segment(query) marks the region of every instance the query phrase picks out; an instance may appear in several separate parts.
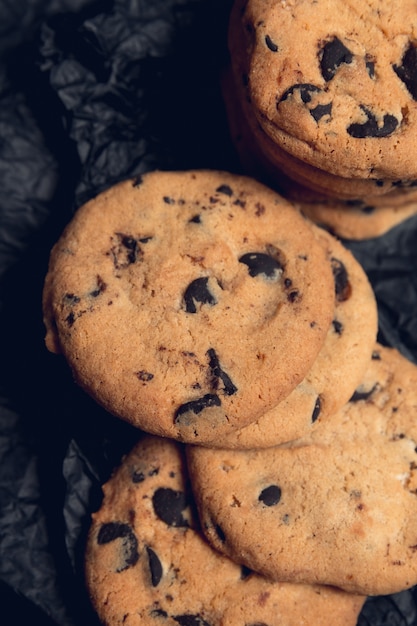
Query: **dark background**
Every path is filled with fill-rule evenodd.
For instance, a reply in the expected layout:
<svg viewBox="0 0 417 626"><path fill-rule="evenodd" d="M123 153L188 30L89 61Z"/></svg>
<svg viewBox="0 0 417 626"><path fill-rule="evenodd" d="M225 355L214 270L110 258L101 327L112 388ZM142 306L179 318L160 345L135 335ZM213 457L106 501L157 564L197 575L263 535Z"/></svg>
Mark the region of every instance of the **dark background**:
<svg viewBox="0 0 417 626"><path fill-rule="evenodd" d="M99 505L102 485L123 454L131 448L139 433L106 413L75 386L64 360L45 351L41 304L41 293L50 249L71 216L81 204L114 182L153 169L217 168L240 172L229 137L219 84L219 72L227 60L226 29L231 0L0 0L0 575L0 623L4 626L34 623L46 626L96 626L97 621L85 593L82 571L83 545L91 511ZM377 295L380 320L380 341L398 348L414 362L417 357L417 221L413 218L379 239L346 243L365 267ZM368 601L359 620L359 626L417 626L416 595L413 591Z"/></svg>

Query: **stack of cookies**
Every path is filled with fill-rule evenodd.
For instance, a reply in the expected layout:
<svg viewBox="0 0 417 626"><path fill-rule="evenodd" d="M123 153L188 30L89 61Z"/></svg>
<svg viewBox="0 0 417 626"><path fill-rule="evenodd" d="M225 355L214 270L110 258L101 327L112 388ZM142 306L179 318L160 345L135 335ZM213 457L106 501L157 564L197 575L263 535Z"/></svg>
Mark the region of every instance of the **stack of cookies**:
<svg viewBox="0 0 417 626"><path fill-rule="evenodd" d="M417 161L413 155L417 135L417 51L415 29L416 4L414 0L392 3L374 0L365 3L328 0L236 0L231 13L229 29L230 67L223 81L225 100L232 136L246 171L273 186L299 203L305 213L343 238L361 239L381 235L394 225L417 212Z"/></svg>
<svg viewBox="0 0 417 626"><path fill-rule="evenodd" d="M349 251L276 192L253 179L222 172L221 171L154 172L114 186L79 209L53 249L43 297L47 348L65 356L79 385L110 413L138 428L138 441L105 486L101 509L94 513L86 549L86 583L99 617L107 625L238 626L253 624L288 626L354 626L367 595L393 593L417 584L417 452L413 412L417 403L417 368L395 352L376 344L377 316L375 297L364 272Z"/></svg>

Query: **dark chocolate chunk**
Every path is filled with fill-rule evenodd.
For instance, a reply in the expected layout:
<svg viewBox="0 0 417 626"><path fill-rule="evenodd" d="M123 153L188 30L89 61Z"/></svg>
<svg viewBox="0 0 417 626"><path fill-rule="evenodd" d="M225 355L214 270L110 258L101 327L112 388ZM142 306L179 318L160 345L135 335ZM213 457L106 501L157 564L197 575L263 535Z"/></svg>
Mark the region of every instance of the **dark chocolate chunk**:
<svg viewBox="0 0 417 626"><path fill-rule="evenodd" d="M354 392L349 401L352 402L356 402L364 400L367 400L374 392L377 389L378 385L376 384L370 389L366 390L359 388Z"/></svg>
<svg viewBox="0 0 417 626"><path fill-rule="evenodd" d="M292 303L296 302L299 298L299 294L300 295L298 290L293 290L289 292L287 296L288 301Z"/></svg>
<svg viewBox="0 0 417 626"><path fill-rule="evenodd" d="M245 580L250 577L253 573L253 570L244 565L243 564L241 567L241 574L240 576L241 580Z"/></svg>
<svg viewBox="0 0 417 626"><path fill-rule="evenodd" d="M331 265L333 273L335 284L336 301L341 302L348 300L351 294L351 286L349 280L348 274L345 265L338 259L331 257Z"/></svg>
<svg viewBox="0 0 417 626"><path fill-rule="evenodd" d="M142 471L136 470L134 470L131 477L133 483L140 483L144 481L145 479L145 475Z"/></svg>
<svg viewBox="0 0 417 626"><path fill-rule="evenodd" d="M138 243L134 237L121 233L115 233L118 239L118 243L112 247L111 252L113 258L113 262L116 269L120 269L125 268L134 263L135 263L138 257L140 249Z"/></svg>
<svg viewBox="0 0 417 626"><path fill-rule="evenodd" d="M381 360L381 356L379 351L375 350L372 352L372 357L371 355L372 360Z"/></svg>
<svg viewBox="0 0 417 626"><path fill-rule="evenodd" d="M215 298L208 289L208 277L200 277L191 282L186 289L184 295L185 308L188 313L196 313L197 309L195 303L197 302L204 304L215 305L217 302Z"/></svg>
<svg viewBox="0 0 417 626"><path fill-rule="evenodd" d="M197 223L197 224L201 223L201 216L198 214L197 214L188 220L190 221L188 222L193 223Z"/></svg>
<svg viewBox="0 0 417 626"><path fill-rule="evenodd" d="M91 293L90 291L90 296L91 296L96 298L97 297L106 290L107 286L107 285L99 275L97 275L97 286Z"/></svg>
<svg viewBox="0 0 417 626"><path fill-rule="evenodd" d="M366 69L370 78L373 79L375 76L375 63L373 59L367 55L366 54L365 61Z"/></svg>
<svg viewBox="0 0 417 626"><path fill-rule="evenodd" d="M320 120L321 119L327 115L331 115L332 107L332 103L327 103L329 104L320 104L315 107L316 108L310 109L310 113L316 122L319 122Z"/></svg>
<svg viewBox="0 0 417 626"><path fill-rule="evenodd" d="M212 626L208 622L198 615L186 614L180 615L172 616L173 619L182 626Z"/></svg>
<svg viewBox="0 0 417 626"><path fill-rule="evenodd" d="M79 303L81 298L72 293L68 293L64 295L63 299L65 304L73 305Z"/></svg>
<svg viewBox="0 0 417 626"><path fill-rule="evenodd" d="M278 50L278 45L274 43L270 36L266 34L265 38L265 42L268 48L273 52L277 52Z"/></svg>
<svg viewBox="0 0 417 626"><path fill-rule="evenodd" d="M65 321L68 325L70 327L74 324L75 320L75 317L74 312L71 311L67 317L66 316Z"/></svg>
<svg viewBox="0 0 417 626"><path fill-rule="evenodd" d="M268 507L278 504L281 498L281 488L277 485L270 485L262 490L262 491L259 495L258 500Z"/></svg>
<svg viewBox="0 0 417 626"><path fill-rule="evenodd" d="M138 546L138 542L133 530L128 524L120 522L110 522L102 525L98 533L97 540L97 544L102 545L107 544L116 540L121 539L122 541L122 560L121 564L116 571L120 572L135 565L139 558Z"/></svg>
<svg viewBox="0 0 417 626"><path fill-rule="evenodd" d="M414 43L410 43L402 58L402 64L399 66L393 64L393 69L397 75L404 84L414 100L417 100L417 48Z"/></svg>
<svg viewBox="0 0 417 626"><path fill-rule="evenodd" d="M319 53L320 61L320 67L323 78L327 82L331 80L335 75L338 68L343 64L350 64L353 59L353 54L336 36L332 40L327 42Z"/></svg>
<svg viewBox="0 0 417 626"><path fill-rule="evenodd" d="M154 511L158 518L165 522L168 526L177 527L189 527L189 523L183 516L183 512L188 506L188 500L184 492L178 491L168 488L164 488L160 487L154 493L152 499Z"/></svg>
<svg viewBox="0 0 417 626"><path fill-rule="evenodd" d="M320 414L321 410L321 400L319 396L318 396L316 400L312 415L311 419L313 424L318 418Z"/></svg>
<svg viewBox="0 0 417 626"><path fill-rule="evenodd" d="M332 325L334 330L338 335L342 335L344 329L343 324L339 321L335 319L332 321Z"/></svg>
<svg viewBox="0 0 417 626"><path fill-rule="evenodd" d="M147 551L149 566L151 574L152 587L157 587L163 575L163 570L162 565L157 555L153 549L149 547L146 548Z"/></svg>
<svg viewBox="0 0 417 626"><path fill-rule="evenodd" d="M154 374L151 373L144 370L141 370L135 373L138 379L144 382L148 382L152 380L154 378Z"/></svg>
<svg viewBox="0 0 417 626"><path fill-rule="evenodd" d="M223 530L220 525L216 524L214 527L216 534L219 539L222 543L225 543L226 539L226 536Z"/></svg>
<svg viewBox="0 0 417 626"><path fill-rule="evenodd" d="M368 119L363 123L354 123L347 127L348 134L355 138L379 138L391 135L396 129L399 123L398 119L394 116L386 113L383 118L383 125L379 127L376 117L368 108L361 104L361 108L365 113Z"/></svg>
<svg viewBox="0 0 417 626"><path fill-rule="evenodd" d="M191 412L197 415L203 411L204 409L216 406L221 406L221 401L218 395L214 394L207 394L202 397L192 401L185 403L178 408L175 414L174 421L176 423L181 422L182 416L190 412Z"/></svg>
<svg viewBox="0 0 417 626"><path fill-rule="evenodd" d="M295 93L293 92L299 91L302 102L306 104L311 101L311 93L317 93L322 91L322 89L314 84L304 83L299 83L301 84L296 84L287 89L278 101L277 106L284 101L289 97Z"/></svg>
<svg viewBox="0 0 417 626"><path fill-rule="evenodd" d="M280 275L283 266L274 258L267 254L263 253L254 252L252 253L246 253L239 258L239 262L246 264L248 268L249 276L255 277L262 274L268 278L275 279Z"/></svg>
<svg viewBox="0 0 417 626"><path fill-rule="evenodd" d="M169 205L175 204L175 200L172 198L168 196L164 196L163 199L163 201L167 204L171 204Z"/></svg>
<svg viewBox="0 0 417 626"><path fill-rule="evenodd" d="M143 182L143 176L139 174L132 180L132 186L135 187L140 186Z"/></svg>
<svg viewBox="0 0 417 626"><path fill-rule="evenodd" d="M219 360L217 355L214 349L210 349L207 351L207 355L209 358L209 365L212 374L215 379L218 380L220 379L224 385L223 390L226 395L232 395L238 391L238 388L234 384L226 372L221 368ZM217 382L214 386L214 388L217 388Z"/></svg>
<svg viewBox="0 0 417 626"><path fill-rule="evenodd" d="M158 617L166 618L168 617L168 613L162 609L158 608L156 609L152 609L150 612L150 616L153 618L160 618Z"/></svg>
<svg viewBox="0 0 417 626"><path fill-rule="evenodd" d="M230 186L226 184L222 184L216 189L216 193L217 192L224 194L228 196L232 196L233 195L233 191L231 187Z"/></svg>

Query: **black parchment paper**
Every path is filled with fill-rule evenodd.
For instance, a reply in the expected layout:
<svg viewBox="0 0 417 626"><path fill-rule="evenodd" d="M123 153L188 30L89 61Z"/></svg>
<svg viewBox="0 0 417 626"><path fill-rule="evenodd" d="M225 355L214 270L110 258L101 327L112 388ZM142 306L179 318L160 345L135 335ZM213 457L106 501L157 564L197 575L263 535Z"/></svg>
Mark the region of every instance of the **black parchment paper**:
<svg viewBox="0 0 417 626"><path fill-rule="evenodd" d="M93 626L98 623L84 590L82 570L83 544L91 513L100 503L100 486L138 437L137 431L105 413L76 387L63 360L45 352L41 305L41 290L51 247L77 207L100 191L119 180L153 169L180 169L204 167L240 171L229 137L219 86L219 72L226 59L225 33L231 0L0 0L0 580L1 624L5 626L35 623L47 626ZM377 240L348 244L367 271L378 298L381 342L398 347L408 358L417 361L417 221L412 219ZM359 620L359 626L417 626L416 596L413 590L392 597L369 599Z"/></svg>

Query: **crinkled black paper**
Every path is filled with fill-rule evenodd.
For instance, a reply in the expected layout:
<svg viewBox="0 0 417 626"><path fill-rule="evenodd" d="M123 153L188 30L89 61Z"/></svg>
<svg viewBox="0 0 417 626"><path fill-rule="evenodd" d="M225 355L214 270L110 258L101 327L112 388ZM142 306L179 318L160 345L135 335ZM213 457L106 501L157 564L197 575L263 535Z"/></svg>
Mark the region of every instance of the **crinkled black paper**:
<svg viewBox="0 0 417 626"><path fill-rule="evenodd" d="M0 0L0 501L0 575L1 625L33 623L49 626L99 625L85 591L83 576L83 547L91 512L100 505L101 485L139 436L137 430L107 414L75 386L65 362L45 350L41 305L41 292L51 246L80 204L115 182L156 168L163 169L211 168L240 171L229 137L219 84L219 73L226 60L226 29L231 0ZM366 269L378 299L381 342L398 347L406 357L417 362L417 219L411 219L381 238L363 242L346 242ZM417 596L413 590L392 596L367 600L358 626L417 626Z"/></svg>

